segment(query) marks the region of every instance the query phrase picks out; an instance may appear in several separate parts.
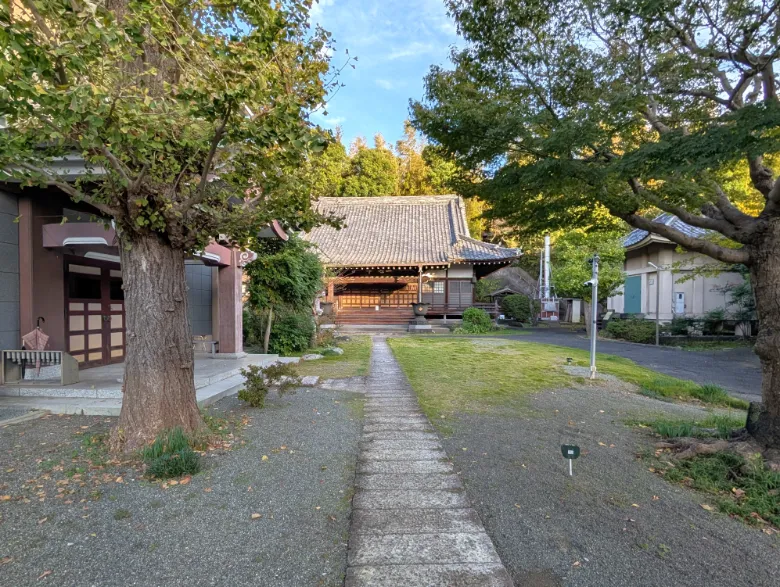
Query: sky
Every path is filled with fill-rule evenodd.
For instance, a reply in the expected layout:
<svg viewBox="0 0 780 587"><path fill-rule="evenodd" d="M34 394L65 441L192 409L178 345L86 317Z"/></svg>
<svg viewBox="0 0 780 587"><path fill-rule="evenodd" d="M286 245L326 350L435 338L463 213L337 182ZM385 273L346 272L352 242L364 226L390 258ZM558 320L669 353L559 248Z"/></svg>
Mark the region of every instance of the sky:
<svg viewBox="0 0 780 587"><path fill-rule="evenodd" d="M327 117L320 111L313 113L312 121L325 128L342 127L343 141L347 146L357 136L364 136L373 146L373 135L379 131L392 145L402 136L404 120L409 117L409 98L422 99L424 90L423 79L432 64L447 65L451 46L459 43L454 21L447 16L443 0L321 0L312 7L311 19L333 34L335 49L332 59L333 66L344 64L345 50L358 58L354 69L347 67L340 78L345 85L326 104Z"/></svg>

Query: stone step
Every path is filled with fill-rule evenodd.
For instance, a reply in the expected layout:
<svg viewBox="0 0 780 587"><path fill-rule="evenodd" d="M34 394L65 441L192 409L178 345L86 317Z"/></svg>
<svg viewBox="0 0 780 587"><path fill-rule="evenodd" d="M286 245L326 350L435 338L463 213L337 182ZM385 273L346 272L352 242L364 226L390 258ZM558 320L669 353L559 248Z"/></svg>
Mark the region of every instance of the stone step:
<svg viewBox="0 0 780 587"><path fill-rule="evenodd" d="M471 564L419 565L355 566L348 569L344 587L396 587L400 586L449 587L513 587L513 583L501 563L472 563Z"/></svg>
<svg viewBox="0 0 780 587"><path fill-rule="evenodd" d="M454 469L452 464L448 461L432 460L402 461L357 461L357 474L402 474L406 473L415 474L440 473L452 473Z"/></svg>
<svg viewBox="0 0 780 587"><path fill-rule="evenodd" d="M376 440L429 440L439 440L434 431L414 430L382 430L384 431L370 432L368 433L364 432L361 438L365 441Z"/></svg>
<svg viewBox="0 0 780 587"><path fill-rule="evenodd" d="M402 461L445 460L447 456L443 449L433 450L420 450L366 449L361 451L358 457L358 461Z"/></svg>
<svg viewBox="0 0 780 587"><path fill-rule="evenodd" d="M380 490L380 489L393 490L426 489L462 489L462 484L457 476L450 474L384 474L358 475L355 484L357 488Z"/></svg>
<svg viewBox="0 0 780 587"><path fill-rule="evenodd" d="M391 510L354 510L352 520L352 532L359 534L390 534L471 533L483 531L481 522L476 511L471 508L447 509L437 509Z"/></svg>
<svg viewBox="0 0 780 587"><path fill-rule="evenodd" d="M353 498L353 509L433 509L468 508L469 504L462 490L374 490L360 489Z"/></svg>
<svg viewBox="0 0 780 587"><path fill-rule="evenodd" d="M415 439L411 440L407 439L379 440L375 439L373 440L364 440L360 442L361 449L370 450L442 450L439 442L435 439L423 440Z"/></svg>
<svg viewBox="0 0 780 587"><path fill-rule="evenodd" d="M472 563L501 563L488 535L484 531L476 533L430 534L390 534L378 535L356 534L351 537L348 554L348 565L390 565Z"/></svg>

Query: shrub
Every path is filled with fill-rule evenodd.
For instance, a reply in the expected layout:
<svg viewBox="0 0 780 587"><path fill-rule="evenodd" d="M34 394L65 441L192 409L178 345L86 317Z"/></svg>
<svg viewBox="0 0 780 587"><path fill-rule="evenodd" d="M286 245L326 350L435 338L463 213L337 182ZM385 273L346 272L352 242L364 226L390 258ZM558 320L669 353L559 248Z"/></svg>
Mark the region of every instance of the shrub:
<svg viewBox="0 0 780 587"><path fill-rule="evenodd" d="M142 451L142 457L147 466L146 472L149 476L160 479L166 479L199 472L200 468L200 458L192 449L188 438L180 427L177 427L162 433L155 439L154 443Z"/></svg>
<svg viewBox="0 0 780 587"><path fill-rule="evenodd" d="M671 335L679 336L682 335L688 335L691 324L691 320L686 318L680 317L674 317L667 327Z"/></svg>
<svg viewBox="0 0 780 587"><path fill-rule="evenodd" d="M705 314L702 321L703 327L702 325L703 334L708 335L715 335L719 333L723 330L723 323L725 319L725 309L720 308L709 311Z"/></svg>
<svg viewBox="0 0 780 587"><path fill-rule="evenodd" d="M723 387L713 384L703 384L693 391L692 395L698 399L706 403L717 403L719 404L726 403L729 398L728 394Z"/></svg>
<svg viewBox="0 0 780 587"><path fill-rule="evenodd" d="M491 319L488 313L480 308L467 308L463 313L462 325L456 332L472 334L479 334L493 331L495 328Z"/></svg>
<svg viewBox="0 0 780 587"><path fill-rule="evenodd" d="M301 384L294 365L290 363L275 363L263 368L257 365L252 365L240 371L245 378L244 388L238 392L238 398L249 403L251 407L263 408L265 399L269 391L269 386L277 385L280 397L291 388Z"/></svg>
<svg viewBox="0 0 780 587"><path fill-rule="evenodd" d="M282 355L287 355L306 350L309 346L315 330L315 326L312 316L307 313L284 313L273 321L269 346L269 352Z"/></svg>
<svg viewBox="0 0 780 587"><path fill-rule="evenodd" d="M530 320L532 316L532 309L535 305L533 301L525 295L519 294L512 294L503 298L500 305L502 312L515 320L522 322L526 322Z"/></svg>
<svg viewBox="0 0 780 587"><path fill-rule="evenodd" d="M608 322L606 329L606 333L609 337L639 343L652 343L655 339L655 322L642 319L637 319L619 320L613 319Z"/></svg>

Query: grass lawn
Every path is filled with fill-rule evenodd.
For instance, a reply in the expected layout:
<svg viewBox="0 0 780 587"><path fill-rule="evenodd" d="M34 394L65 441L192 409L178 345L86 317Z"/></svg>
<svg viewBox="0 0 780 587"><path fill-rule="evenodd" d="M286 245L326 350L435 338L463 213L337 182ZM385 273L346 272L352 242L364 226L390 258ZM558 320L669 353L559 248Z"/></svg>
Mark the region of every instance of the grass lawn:
<svg viewBox="0 0 780 587"><path fill-rule="evenodd" d="M574 365L587 366L589 362L587 351L542 344L502 340L420 337L389 338L388 342L418 395L423 410L432 419L458 412L485 412L497 407L518 409L523 407L526 395L546 389L553 389L570 385L576 380L561 369L569 357ZM746 402L730 397L720 387L698 384L664 375L639 366L627 359L606 355L599 355L598 366L600 372L612 375L626 382L637 385L643 394L664 399L696 400L713 405L747 408Z"/></svg>
<svg viewBox="0 0 780 587"><path fill-rule="evenodd" d="M368 375L371 350L371 338L366 336L354 337L349 341L339 342L336 344L345 351L343 355L332 355L316 361L301 361L297 366L297 371L300 376L318 375L323 379L336 379ZM306 353L316 353L318 349L311 349Z"/></svg>
<svg viewBox="0 0 780 587"><path fill-rule="evenodd" d="M725 350L737 348L752 348L753 344L751 341L697 341L693 340L691 341L681 342L673 345L687 351L702 351Z"/></svg>

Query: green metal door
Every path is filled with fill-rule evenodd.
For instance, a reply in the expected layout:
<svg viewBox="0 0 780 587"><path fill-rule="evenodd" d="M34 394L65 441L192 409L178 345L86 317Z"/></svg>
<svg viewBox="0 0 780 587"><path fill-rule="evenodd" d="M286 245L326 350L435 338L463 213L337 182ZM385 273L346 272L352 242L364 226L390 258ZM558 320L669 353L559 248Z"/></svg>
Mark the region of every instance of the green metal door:
<svg viewBox="0 0 780 587"><path fill-rule="evenodd" d="M641 313L641 276L626 277L624 289L624 313L631 314L637 314Z"/></svg>

